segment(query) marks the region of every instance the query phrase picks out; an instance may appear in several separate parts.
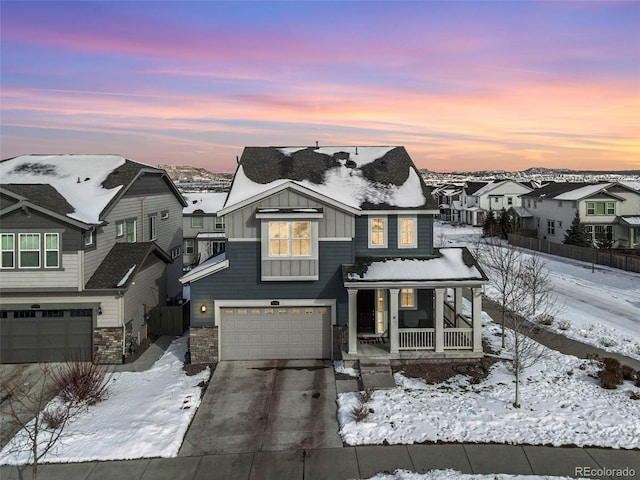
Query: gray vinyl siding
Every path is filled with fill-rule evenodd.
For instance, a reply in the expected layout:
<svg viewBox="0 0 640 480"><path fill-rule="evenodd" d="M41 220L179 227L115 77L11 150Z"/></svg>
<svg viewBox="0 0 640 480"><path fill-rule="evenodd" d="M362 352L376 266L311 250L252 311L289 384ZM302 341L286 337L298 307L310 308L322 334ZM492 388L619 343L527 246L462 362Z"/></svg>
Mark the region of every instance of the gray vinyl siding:
<svg viewBox="0 0 640 480"><path fill-rule="evenodd" d="M125 294L124 299L124 315L123 324L131 322L134 334L141 332L141 339L146 338L146 331L144 327L144 305L155 306L159 304L164 305L166 296L166 264L154 255L151 255L148 259L142 270L137 273L135 277L135 284L131 285Z"/></svg>
<svg viewBox="0 0 640 480"><path fill-rule="evenodd" d="M199 311L200 305L217 300L250 300L263 299L267 302L279 299L335 299L337 303L336 315L338 324L347 324L347 292L343 285L341 265L352 263L353 255L351 242L332 241L319 243L319 281L302 281L262 282L258 267L260 260L260 242L255 242L228 242L227 247L227 256L229 267L199 280L191 284L192 325L196 326L207 325L207 321L203 320Z"/></svg>
<svg viewBox="0 0 640 480"><path fill-rule="evenodd" d="M165 194L169 189L167 177L161 173L145 173L139 177L136 181L127 191L124 195L124 197L138 197L158 195Z"/></svg>
<svg viewBox="0 0 640 480"><path fill-rule="evenodd" d="M355 224L356 228L355 247L355 255L360 256L383 257L406 257L432 255L433 251L433 217L430 215L417 215L417 248L398 248L398 215L379 215L387 218L387 248L369 248L368 244L369 226L369 216L365 215L356 218ZM400 215L401 217L411 215Z"/></svg>
<svg viewBox="0 0 640 480"><path fill-rule="evenodd" d="M262 274L263 277L285 277L294 276L303 277L318 276L318 260L277 260L277 261L266 259L261 260Z"/></svg>
<svg viewBox="0 0 640 480"><path fill-rule="evenodd" d="M354 232L354 224L353 215L294 191L285 190L260 201L237 210L226 216L226 230L228 238L260 238L260 220L255 218L255 212L257 208L323 208L324 213L318 224L318 234L320 238L353 238Z"/></svg>

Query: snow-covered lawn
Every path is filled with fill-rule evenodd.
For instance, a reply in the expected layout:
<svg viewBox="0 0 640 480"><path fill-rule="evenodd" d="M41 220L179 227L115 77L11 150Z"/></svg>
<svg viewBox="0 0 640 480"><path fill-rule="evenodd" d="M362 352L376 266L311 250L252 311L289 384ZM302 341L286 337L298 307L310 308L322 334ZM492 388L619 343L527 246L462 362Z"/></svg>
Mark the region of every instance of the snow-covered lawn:
<svg viewBox="0 0 640 480"><path fill-rule="evenodd" d="M357 393L345 393L338 396L338 417L342 439L349 445L378 444L408 444L422 442L492 442L512 444L600 446L618 448L640 448L640 400L632 400L632 394L640 394L640 389L628 381L614 390L604 390L594 376L598 370L597 364L547 349L543 358L535 365L524 371L521 392L521 409L514 408L514 375L508 362L499 362L493 365L487 378L476 384L469 381L470 376L458 375L443 383L430 385L419 379L408 378L400 373L395 374L397 389L376 391L369 402L370 414L364 421L356 422L351 410L358 404ZM483 312L484 333L493 345L498 338L500 328Z"/></svg>
<svg viewBox="0 0 640 480"><path fill-rule="evenodd" d="M114 374L110 383L108 398L86 409L67 426L57 447L40 461L44 463L75 462L176 456L191 420L200 404L201 392L200 382L207 381L211 373L208 369L190 377L182 370L184 357L187 347L187 336L176 339L151 369L143 372L124 372ZM20 465L29 463L30 455L28 451L19 452L15 449L25 442L24 434L19 432L0 453L0 464Z"/></svg>
<svg viewBox="0 0 640 480"><path fill-rule="evenodd" d="M466 474L453 470L435 470L422 474L415 473L405 470L397 470L392 474L378 474L366 480L576 480L576 477L552 476L524 475L494 474L489 475L483 474Z"/></svg>
<svg viewBox="0 0 640 480"><path fill-rule="evenodd" d="M640 274L597 265L592 272L592 264L541 253L537 253L543 260L548 271L559 309L554 323L548 328L554 332L596 347L640 360ZM472 252L476 249L481 233L481 227L455 226L437 221L434 225L434 238L437 246L468 246ZM500 295L488 285L484 291L488 297L498 301ZM533 252L524 249L526 259Z"/></svg>

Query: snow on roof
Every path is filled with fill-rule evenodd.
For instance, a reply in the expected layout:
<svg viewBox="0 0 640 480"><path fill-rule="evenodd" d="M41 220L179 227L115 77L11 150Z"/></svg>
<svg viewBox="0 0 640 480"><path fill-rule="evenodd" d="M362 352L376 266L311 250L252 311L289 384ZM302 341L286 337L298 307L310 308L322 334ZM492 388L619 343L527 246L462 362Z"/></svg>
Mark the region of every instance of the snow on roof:
<svg viewBox="0 0 640 480"><path fill-rule="evenodd" d="M640 216L622 216L621 219L626 223L629 225L638 226L640 226Z"/></svg>
<svg viewBox="0 0 640 480"><path fill-rule="evenodd" d="M126 284L129 278L134 271L136 267L135 263L125 274L120 280L117 284L116 287L121 287Z"/></svg>
<svg viewBox="0 0 640 480"><path fill-rule="evenodd" d="M241 164L236 172L233 185L226 202L225 206L230 206L257 195L272 188L291 182L307 188L315 192L354 208L360 208L363 203L386 204L397 207L419 207L425 204L426 200L424 196L420 179L414 168L410 169L408 178L404 184L399 186L377 184L365 178L359 170L346 167L344 163L339 167L332 168L325 173L323 183L317 184L308 180L298 181L286 179L279 179L265 184L254 182L247 177Z"/></svg>
<svg viewBox="0 0 640 480"><path fill-rule="evenodd" d="M598 192L612 185L611 183L600 183L596 184L588 185L562 193L554 197L557 200L576 201Z"/></svg>
<svg viewBox="0 0 640 480"><path fill-rule="evenodd" d="M183 214L192 214L196 210L201 210L205 213L210 214L214 214L223 207L227 195L226 191L225 193L202 192L200 193L184 193L182 194L189 205L183 209Z"/></svg>
<svg viewBox="0 0 640 480"><path fill-rule="evenodd" d="M2 183L11 184L49 184L59 192L75 210L67 216L86 223L96 224L100 222L99 215L122 187L122 185L109 189L101 187L104 180L116 169L124 164L127 159L118 155L24 155L0 162L0 176Z"/></svg>
<svg viewBox="0 0 640 480"><path fill-rule="evenodd" d="M361 275L357 273L348 273L348 280L382 281L389 280L403 281L414 280L418 281L441 280L470 279L483 280L483 276L476 266L465 264L462 254L463 248L440 248L440 256L428 259L395 259L372 262L365 273Z"/></svg>
<svg viewBox="0 0 640 480"><path fill-rule="evenodd" d="M337 153L342 152L349 153L350 160L353 160L357 165L357 167L361 167L383 157L387 153L395 148L394 146L372 147L358 147L336 146L330 147L321 147L314 150L315 152L331 156ZM287 155L289 155L304 148L287 149L287 147L279 150ZM286 152L290 150L290 154Z"/></svg>
<svg viewBox="0 0 640 480"><path fill-rule="evenodd" d="M196 235L196 239L224 239L225 237L225 233L223 232L201 232Z"/></svg>
<svg viewBox="0 0 640 480"><path fill-rule="evenodd" d="M183 284L187 283L202 277L208 275L207 270L210 270L210 273L214 273L216 270L216 266L221 266L226 260L226 253L224 252L216 256L210 258L195 267L188 272L178 280Z"/></svg>

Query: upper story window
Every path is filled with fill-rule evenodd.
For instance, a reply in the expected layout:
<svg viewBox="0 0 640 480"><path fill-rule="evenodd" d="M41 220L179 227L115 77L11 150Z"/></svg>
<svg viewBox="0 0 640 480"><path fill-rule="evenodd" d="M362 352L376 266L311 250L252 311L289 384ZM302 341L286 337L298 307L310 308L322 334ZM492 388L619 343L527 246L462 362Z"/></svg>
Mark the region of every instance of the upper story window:
<svg viewBox="0 0 640 480"><path fill-rule="evenodd" d="M116 238L119 238L124 236L125 232L125 225L124 221L116 221Z"/></svg>
<svg viewBox="0 0 640 480"><path fill-rule="evenodd" d="M93 231L88 231L83 234L83 240L84 246L92 246L94 243L94 235Z"/></svg>
<svg viewBox="0 0 640 480"><path fill-rule="evenodd" d="M507 204L509 205L513 205L513 197L507 197Z"/></svg>
<svg viewBox="0 0 640 480"><path fill-rule="evenodd" d="M186 238L188 239L184 239L184 253L187 254L194 254L195 252L195 240L191 238Z"/></svg>
<svg viewBox="0 0 640 480"><path fill-rule="evenodd" d="M615 202L586 202L586 215L615 215Z"/></svg>
<svg viewBox="0 0 640 480"><path fill-rule="evenodd" d="M271 221L269 224L269 257L278 257L287 256L300 257L311 256L311 223L304 221Z"/></svg>
<svg viewBox="0 0 640 480"><path fill-rule="evenodd" d="M19 236L18 248L19 268L40 268L40 233L20 233Z"/></svg>
<svg viewBox="0 0 640 480"><path fill-rule="evenodd" d="M1 249L0 268L15 268L15 235L12 233L2 233L1 236Z"/></svg>
<svg viewBox="0 0 640 480"><path fill-rule="evenodd" d="M225 223L224 216L216 216L215 219L215 229L219 230L223 230L225 227Z"/></svg>
<svg viewBox="0 0 640 480"><path fill-rule="evenodd" d="M57 268L60 266L59 255L60 248L59 235L58 233L45 233L45 252L44 256L45 262L45 268Z"/></svg>
<svg viewBox="0 0 640 480"><path fill-rule="evenodd" d="M191 219L191 227L194 228L203 228L204 224L204 218L201 216L192 216Z"/></svg>
<svg viewBox="0 0 640 480"><path fill-rule="evenodd" d="M398 248L417 248L417 219L414 215L410 217L398 217Z"/></svg>
<svg viewBox="0 0 640 480"><path fill-rule="evenodd" d="M547 233L550 235L555 235L555 221L553 220L547 220Z"/></svg>
<svg viewBox="0 0 640 480"><path fill-rule="evenodd" d="M137 221L134 217L134 219L127 219L125 223L126 229L126 241L129 243L135 243L137 239Z"/></svg>
<svg viewBox="0 0 640 480"><path fill-rule="evenodd" d="M149 216L149 239L150 241L158 239L157 238L157 215L154 214Z"/></svg>
<svg viewBox="0 0 640 480"><path fill-rule="evenodd" d="M387 248L387 217L369 217L369 248Z"/></svg>

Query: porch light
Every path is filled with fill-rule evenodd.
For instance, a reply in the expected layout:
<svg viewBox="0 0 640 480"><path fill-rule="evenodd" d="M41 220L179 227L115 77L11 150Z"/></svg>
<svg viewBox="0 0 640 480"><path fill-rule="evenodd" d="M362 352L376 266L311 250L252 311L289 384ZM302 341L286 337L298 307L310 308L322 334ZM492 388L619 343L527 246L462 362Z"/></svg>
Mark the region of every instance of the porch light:
<svg viewBox="0 0 640 480"><path fill-rule="evenodd" d="M202 304L200 308L202 313L206 313L207 310L207 306L204 304Z"/></svg>
<svg viewBox="0 0 640 480"><path fill-rule="evenodd" d="M103 312L101 306L98 306L97 310L97 314L100 315L102 315Z"/></svg>

